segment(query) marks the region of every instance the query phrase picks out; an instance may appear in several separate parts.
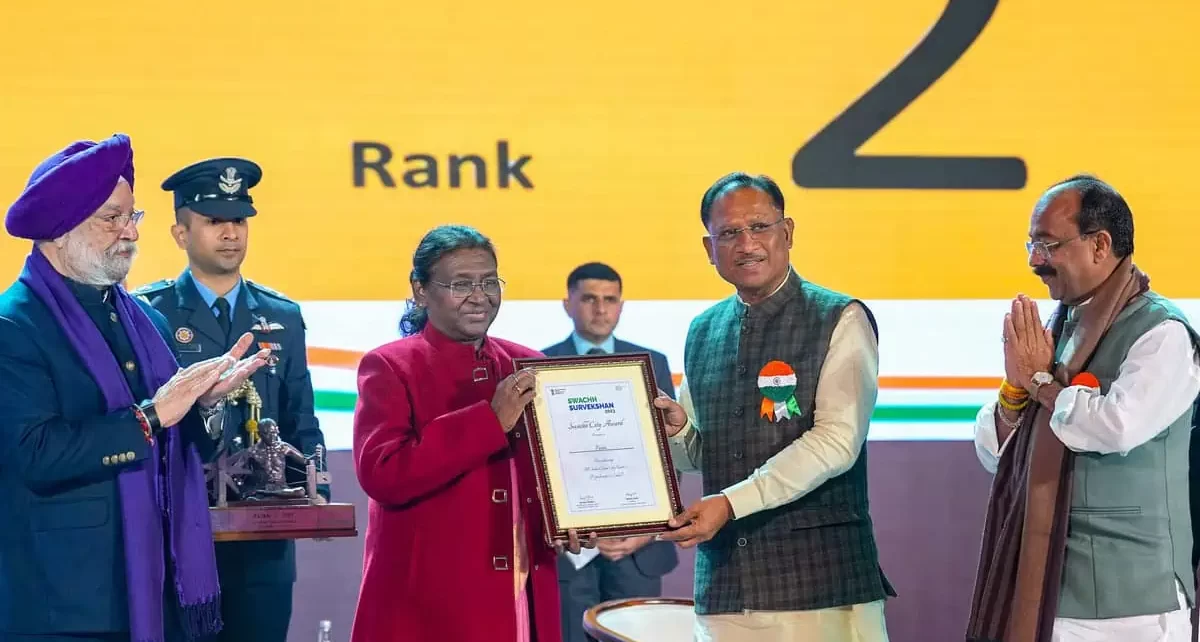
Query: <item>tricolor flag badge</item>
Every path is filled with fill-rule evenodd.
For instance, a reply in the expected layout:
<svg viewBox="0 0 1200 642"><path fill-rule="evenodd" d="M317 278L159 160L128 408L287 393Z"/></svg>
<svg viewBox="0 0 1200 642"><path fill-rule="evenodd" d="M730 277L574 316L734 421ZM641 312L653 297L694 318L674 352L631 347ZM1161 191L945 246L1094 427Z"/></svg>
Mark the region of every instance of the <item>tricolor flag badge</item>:
<svg viewBox="0 0 1200 642"><path fill-rule="evenodd" d="M759 413L770 421L776 421L800 416L801 411L794 395L797 383L795 371L785 362L777 360L772 360L766 364L758 374L758 386L764 397Z"/></svg>

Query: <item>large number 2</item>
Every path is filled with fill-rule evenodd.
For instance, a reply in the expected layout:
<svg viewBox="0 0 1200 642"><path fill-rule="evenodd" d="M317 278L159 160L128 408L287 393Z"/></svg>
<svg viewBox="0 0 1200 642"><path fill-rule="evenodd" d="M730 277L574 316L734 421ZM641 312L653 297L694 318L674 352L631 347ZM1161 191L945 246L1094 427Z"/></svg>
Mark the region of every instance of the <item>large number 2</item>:
<svg viewBox="0 0 1200 642"><path fill-rule="evenodd" d="M800 187L817 188L974 190L979 189L1022 189L1026 183L1027 174L1025 162L1019 157L858 156L856 151L942 76L975 41L994 13L999 0L951 0L937 22L922 41L888 74L805 144L793 157L793 181Z"/></svg>

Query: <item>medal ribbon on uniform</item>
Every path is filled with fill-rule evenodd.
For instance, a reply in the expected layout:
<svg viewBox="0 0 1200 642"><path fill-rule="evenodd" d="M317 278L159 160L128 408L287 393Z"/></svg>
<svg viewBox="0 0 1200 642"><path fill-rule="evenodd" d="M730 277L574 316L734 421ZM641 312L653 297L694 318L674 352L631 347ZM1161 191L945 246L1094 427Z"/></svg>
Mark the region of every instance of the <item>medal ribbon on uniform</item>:
<svg viewBox="0 0 1200 642"><path fill-rule="evenodd" d="M764 396L759 413L771 422L800 416L801 410L794 396L797 382L795 371L786 363L782 361L774 360L767 363L758 374L758 387Z"/></svg>

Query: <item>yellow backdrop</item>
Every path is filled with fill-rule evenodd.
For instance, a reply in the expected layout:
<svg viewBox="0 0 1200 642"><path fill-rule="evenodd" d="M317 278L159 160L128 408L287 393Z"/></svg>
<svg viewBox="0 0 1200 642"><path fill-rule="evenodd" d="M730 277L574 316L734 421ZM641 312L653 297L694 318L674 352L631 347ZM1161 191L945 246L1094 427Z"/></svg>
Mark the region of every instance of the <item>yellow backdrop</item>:
<svg viewBox="0 0 1200 642"><path fill-rule="evenodd" d="M373 299L402 297L412 249L424 230L443 222L471 223L495 238L512 298L559 298L567 270L586 258L610 261L625 275L629 298L714 298L728 291L702 256L697 207L702 192L716 177L735 168L771 174L783 185L798 229L795 262L807 277L867 298L1007 297L1022 288L1042 293L1024 265L1023 244L1030 205L1044 186L1077 171L1097 172L1124 192L1136 212L1138 258L1160 291L1179 298L1200 296L1188 250L1200 229L1190 188L1200 136L1194 122L1200 107L1194 28L1200 4L1173 0L1143 6L1124 0L1005 0L973 43L941 77L861 147L862 154L1020 157L1029 173L1024 189L805 189L792 182L795 152L898 64L947 9L945 0L738 3L736 10L680 1L583 4L557 2L259 2L225 6L132 1L119 4L64 2L18 3L6 8L0 30L3 148L0 158L0 202L12 202L35 163L73 139L128 132L135 143L139 204L149 212L131 285L176 274L184 259L168 238L172 199L157 186L172 170L203 157L242 154L264 165L247 273L297 299ZM396 188L387 188L369 171L363 187L355 187L351 147L357 140L389 145ZM415 153L439 158L439 187L415 189L403 186L404 157ZM534 188L497 187L496 144L507 140L511 158L532 157L523 167ZM470 170L459 188L448 187L446 157L472 153L488 161L487 188L477 188ZM14 275L27 245L7 238L0 243L0 268ZM971 15L959 15L938 47L970 30Z"/></svg>

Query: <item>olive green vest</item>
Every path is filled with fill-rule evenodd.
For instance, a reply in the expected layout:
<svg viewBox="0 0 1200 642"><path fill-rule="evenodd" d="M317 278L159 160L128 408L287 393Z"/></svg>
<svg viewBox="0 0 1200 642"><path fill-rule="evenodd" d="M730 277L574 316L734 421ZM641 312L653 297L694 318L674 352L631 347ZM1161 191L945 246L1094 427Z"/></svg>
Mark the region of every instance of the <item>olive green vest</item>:
<svg viewBox="0 0 1200 642"><path fill-rule="evenodd" d="M1057 616L1070 618L1099 619L1164 613L1179 609L1175 583L1182 585L1190 607L1195 603L1193 573L1190 562L1193 542L1189 506L1189 447L1193 411L1190 402L1186 411L1150 441L1124 454L1076 453L1063 580ZM1200 345L1200 339L1174 304L1152 292L1133 300L1117 317L1085 368L1099 379L1102 393L1107 394L1134 342L1167 319L1185 324L1195 345Z"/></svg>

